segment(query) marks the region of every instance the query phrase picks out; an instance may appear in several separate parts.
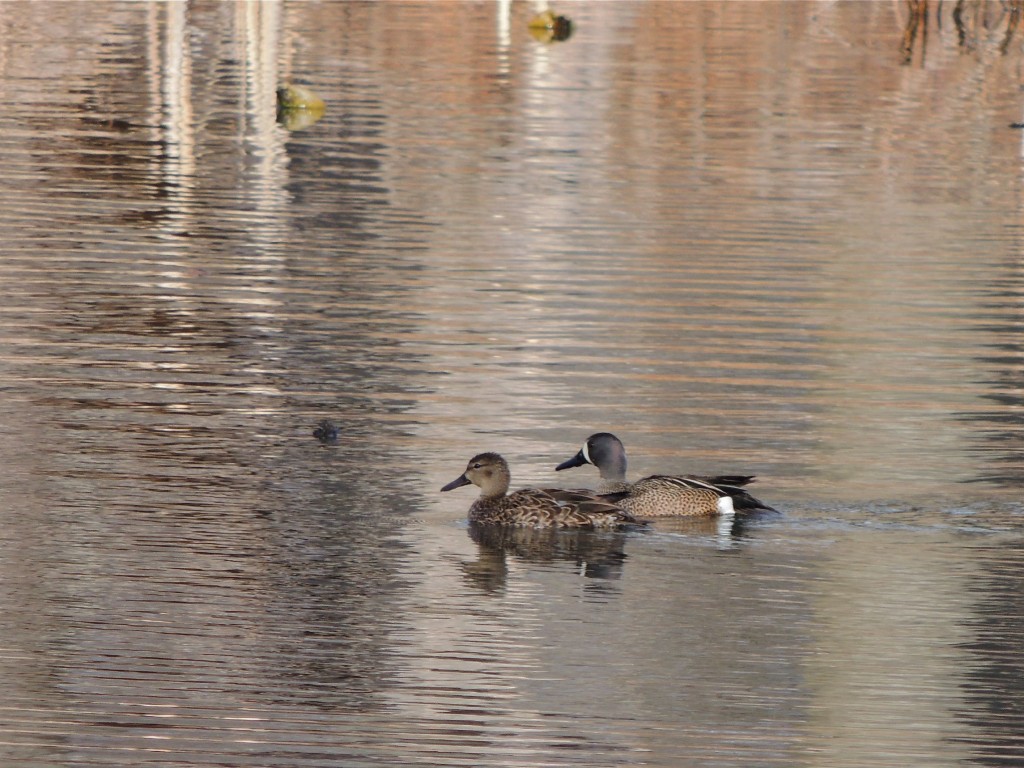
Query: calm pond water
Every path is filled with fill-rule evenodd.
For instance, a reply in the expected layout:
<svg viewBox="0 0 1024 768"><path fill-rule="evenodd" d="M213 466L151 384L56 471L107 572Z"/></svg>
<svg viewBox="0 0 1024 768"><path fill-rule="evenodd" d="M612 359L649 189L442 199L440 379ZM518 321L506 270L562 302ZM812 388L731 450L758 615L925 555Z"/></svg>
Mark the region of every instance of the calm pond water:
<svg viewBox="0 0 1024 768"><path fill-rule="evenodd" d="M575 25L568 41L543 43L528 32L534 3L95 3L0 3L0 389L0 763L6 766L772 766L813 767L1024 765L1024 466L1024 213L1021 30L1001 3L934 3L916 23L905 3L561 3ZM482 449L506 455L517 485L594 483L593 468L552 472L599 429L624 438L635 477L657 471L757 473L756 493L783 514L720 532L713 522L662 521L651 531L616 534L469 531L464 520L473 492L438 493ZM275 88L294 81L325 99L323 117L301 128L276 122ZM310 433L322 417L340 425L339 443L321 446Z"/></svg>

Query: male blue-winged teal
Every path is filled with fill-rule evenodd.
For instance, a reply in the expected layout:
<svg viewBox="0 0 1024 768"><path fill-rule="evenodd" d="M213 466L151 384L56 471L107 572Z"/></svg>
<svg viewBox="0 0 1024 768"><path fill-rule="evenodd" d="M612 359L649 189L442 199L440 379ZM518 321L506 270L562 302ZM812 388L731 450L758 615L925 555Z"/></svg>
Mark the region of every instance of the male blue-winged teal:
<svg viewBox="0 0 1024 768"><path fill-rule="evenodd" d="M612 494L616 504L634 516L643 518L673 516L709 516L758 511L776 511L740 488L753 480L753 476L734 475L712 476L679 476L653 475L631 483L626 480L627 461L624 446L616 436L610 433L597 433L590 436L576 455L556 467L558 471L590 463L597 467L602 478L596 493Z"/></svg>
<svg viewBox="0 0 1024 768"><path fill-rule="evenodd" d="M481 488L481 494L469 509L468 518L473 523L536 527L585 528L618 528L639 524L637 520L614 503L593 493L530 488L518 490L509 495L510 473L506 460L496 453L486 452L473 457L469 462L464 473L440 490L447 491L472 483Z"/></svg>

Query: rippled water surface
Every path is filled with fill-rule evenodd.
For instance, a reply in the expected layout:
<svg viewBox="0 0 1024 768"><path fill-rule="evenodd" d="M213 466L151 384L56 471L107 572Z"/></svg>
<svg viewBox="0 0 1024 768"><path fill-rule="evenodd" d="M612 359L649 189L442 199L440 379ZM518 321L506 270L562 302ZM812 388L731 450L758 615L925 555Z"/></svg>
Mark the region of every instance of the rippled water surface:
<svg viewBox="0 0 1024 768"><path fill-rule="evenodd" d="M918 18L902 3L561 3L575 24L569 40L543 42L528 32L533 3L0 3L0 699L0 764L14 766L840 766L1024 765L1024 553L1021 451L1024 438L1024 304L1021 94L1024 60L1014 3L921 3ZM593 484L594 468L552 471L598 430L615 431L628 446L631 472L756 472L755 493L782 513L734 527L676 520L625 534L473 531L464 522L473 491L438 492L480 450L505 454L517 484ZM324 114L303 127L275 115L275 88L301 83L326 101ZM340 426L338 444L320 445L311 430L324 417Z"/></svg>

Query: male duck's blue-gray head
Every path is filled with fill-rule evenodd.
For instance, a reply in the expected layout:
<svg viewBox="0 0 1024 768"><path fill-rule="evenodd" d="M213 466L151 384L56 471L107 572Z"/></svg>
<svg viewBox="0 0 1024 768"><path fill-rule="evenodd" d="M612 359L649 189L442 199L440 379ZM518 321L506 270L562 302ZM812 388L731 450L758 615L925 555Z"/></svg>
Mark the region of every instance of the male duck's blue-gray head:
<svg viewBox="0 0 1024 768"><path fill-rule="evenodd" d="M497 453L487 452L476 455L470 460L464 473L441 489L442 493L469 484L474 484L481 488L481 496L486 498L506 496L510 483L510 471L506 460Z"/></svg>
<svg viewBox="0 0 1024 768"><path fill-rule="evenodd" d="M627 466L626 454L623 444L614 434L603 432L591 435L576 455L556 467L556 471L563 470L584 465L589 463L597 467L603 480L614 481L625 481Z"/></svg>

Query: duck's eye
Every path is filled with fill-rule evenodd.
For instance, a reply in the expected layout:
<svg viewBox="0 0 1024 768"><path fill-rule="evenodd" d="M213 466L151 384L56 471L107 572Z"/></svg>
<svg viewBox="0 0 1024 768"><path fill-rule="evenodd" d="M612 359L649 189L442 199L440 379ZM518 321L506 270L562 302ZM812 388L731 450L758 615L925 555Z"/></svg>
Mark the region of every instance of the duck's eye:
<svg viewBox="0 0 1024 768"><path fill-rule="evenodd" d="M473 469L480 469L482 465L481 463L477 462L478 463L474 463L472 466Z"/></svg>

